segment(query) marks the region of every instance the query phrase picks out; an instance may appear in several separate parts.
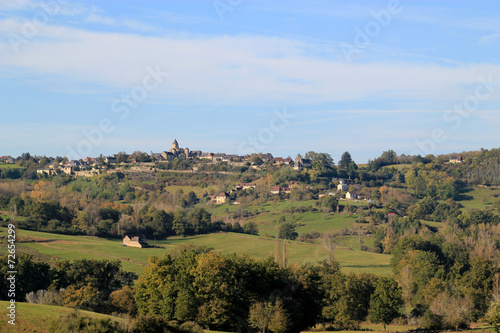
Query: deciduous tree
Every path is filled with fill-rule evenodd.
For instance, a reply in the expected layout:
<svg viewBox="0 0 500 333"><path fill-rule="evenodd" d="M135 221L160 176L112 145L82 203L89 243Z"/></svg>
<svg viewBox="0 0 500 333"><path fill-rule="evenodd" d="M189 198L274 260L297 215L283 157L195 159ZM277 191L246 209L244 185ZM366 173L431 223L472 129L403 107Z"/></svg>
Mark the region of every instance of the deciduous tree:
<svg viewBox="0 0 500 333"><path fill-rule="evenodd" d="M399 309L402 302L401 295L401 289L393 278L379 277L375 290L371 297L370 303L369 318L373 323L383 323L384 327L384 331L386 331L386 325L392 322L396 318L400 316Z"/></svg>

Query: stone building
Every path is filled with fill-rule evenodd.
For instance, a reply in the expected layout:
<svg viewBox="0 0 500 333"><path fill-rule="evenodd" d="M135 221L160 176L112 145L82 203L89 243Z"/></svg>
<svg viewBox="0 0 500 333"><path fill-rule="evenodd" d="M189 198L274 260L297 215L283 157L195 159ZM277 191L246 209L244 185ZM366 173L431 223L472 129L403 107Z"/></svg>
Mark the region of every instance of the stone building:
<svg viewBox="0 0 500 333"><path fill-rule="evenodd" d="M200 157L202 153L201 151L190 151L189 148L180 148L178 143L176 139L173 140L172 147L168 150L170 151L165 151L160 154L163 160L171 161L175 159L176 158L183 158L187 159L196 158Z"/></svg>

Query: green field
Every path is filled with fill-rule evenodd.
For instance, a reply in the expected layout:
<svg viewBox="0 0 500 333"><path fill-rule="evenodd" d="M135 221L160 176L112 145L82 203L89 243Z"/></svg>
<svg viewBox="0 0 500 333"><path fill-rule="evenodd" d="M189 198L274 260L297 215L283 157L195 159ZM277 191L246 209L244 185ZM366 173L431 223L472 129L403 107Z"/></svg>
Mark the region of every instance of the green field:
<svg viewBox="0 0 500 333"><path fill-rule="evenodd" d="M381 168L390 169L392 169L393 168L397 170L402 170L412 168L412 165L410 164L395 164L391 165L388 165Z"/></svg>
<svg viewBox="0 0 500 333"><path fill-rule="evenodd" d="M173 194L179 191L180 190L182 190L184 194L186 194L192 191L198 196L202 196L205 192L210 192L210 190L216 191L220 189L216 186L209 186L205 188L204 188L197 186L190 186L184 185L186 186L174 185L170 185L165 187L165 190ZM215 193L216 196L219 193Z"/></svg>
<svg viewBox="0 0 500 333"><path fill-rule="evenodd" d="M463 200L458 201L465 207L471 209L485 209L489 207L493 209L493 203L500 201L500 187L481 187L475 186L469 191L465 192L462 196ZM498 197L493 197L496 195Z"/></svg>
<svg viewBox="0 0 500 333"><path fill-rule="evenodd" d="M8 164L0 163L0 169L22 169L24 168L16 164Z"/></svg>
<svg viewBox="0 0 500 333"><path fill-rule="evenodd" d="M275 235L281 222L276 222L283 216L288 219L291 218L290 214L281 213L286 209L292 207L316 207L316 200L300 201L283 200L285 201L269 202L256 206L249 206L245 207L238 205L230 205L228 204L218 205L209 210L214 215L214 220L229 217L238 209L244 209L253 215L238 222L242 224L249 222L254 222L258 225L260 235ZM323 232L333 230L338 230L351 227L357 218L357 214L330 214L319 211L314 212L309 211L300 213L294 213L293 217L299 225L296 231L300 234L314 231ZM353 205L361 206L367 204L363 201L357 202L350 200L343 200L339 203L346 206Z"/></svg>
<svg viewBox="0 0 500 333"><path fill-rule="evenodd" d="M78 236L62 235L23 230L18 230L16 236L33 240L29 242L18 243L18 246L27 248L50 260L97 259L120 260L124 269L140 275L151 255L161 256L181 244L191 244L212 247L218 251L225 253L247 254L256 258L263 258L273 255L276 243L273 238L231 233L219 233L186 237L173 237L166 240L149 241L164 248L148 248L142 249L125 247L121 245L121 241L87 236ZM391 275L390 263L390 256L388 255L365 252L345 246L340 246L335 250L334 257L346 271L363 272L372 272L376 274ZM294 241L287 244L288 260L290 264L297 263L301 264L309 262L314 263L328 258L328 252L320 243L316 244ZM3 239L0 248L6 254L5 239ZM6 236L6 228L0 228L0 236Z"/></svg>
<svg viewBox="0 0 500 333"><path fill-rule="evenodd" d="M0 301L0 308L2 309L0 317L0 332L37 332L41 333L46 332L52 320L56 319L61 315L66 315L75 311L75 310L68 308L56 306L32 304L26 303L16 302L16 326L6 323L10 319L6 316L7 312L7 307L11 304L6 301ZM78 313L82 315L100 319L111 319L125 325L128 320L111 316L93 312L79 310Z"/></svg>
<svg viewBox="0 0 500 333"><path fill-rule="evenodd" d="M356 214L352 216L348 215L326 214L315 212L305 212L303 213L297 213L293 215L300 226L296 229L299 234L315 231L322 232L333 230L340 230L352 226L357 218ZM276 213L269 213L263 214L245 220L245 222L253 221L259 226L259 232L262 236L266 234L275 235L279 228L280 224L278 220L281 216L290 217L286 214Z"/></svg>
<svg viewBox="0 0 500 333"><path fill-rule="evenodd" d="M435 228L440 228L444 226L445 225L441 222L428 221L424 220L420 220L421 223L428 226Z"/></svg>

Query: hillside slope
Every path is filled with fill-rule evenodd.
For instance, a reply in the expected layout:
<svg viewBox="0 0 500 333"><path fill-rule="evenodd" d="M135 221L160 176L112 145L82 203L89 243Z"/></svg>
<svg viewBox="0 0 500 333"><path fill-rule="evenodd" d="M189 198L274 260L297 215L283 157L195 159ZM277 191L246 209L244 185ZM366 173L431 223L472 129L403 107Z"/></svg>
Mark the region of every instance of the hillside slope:
<svg viewBox="0 0 500 333"><path fill-rule="evenodd" d="M57 318L61 315L66 315L74 311L74 309L56 306L24 303L16 303L16 325L13 326L6 321L11 320L6 316L7 306L9 306L9 302L5 301L0 301L0 308L3 309L0 318L0 324L1 332L37 332L42 333L46 332L52 320ZM82 315L102 319L110 319L118 322L122 324L126 324L126 319L119 318L111 316L88 311L83 311L79 310L78 312Z"/></svg>

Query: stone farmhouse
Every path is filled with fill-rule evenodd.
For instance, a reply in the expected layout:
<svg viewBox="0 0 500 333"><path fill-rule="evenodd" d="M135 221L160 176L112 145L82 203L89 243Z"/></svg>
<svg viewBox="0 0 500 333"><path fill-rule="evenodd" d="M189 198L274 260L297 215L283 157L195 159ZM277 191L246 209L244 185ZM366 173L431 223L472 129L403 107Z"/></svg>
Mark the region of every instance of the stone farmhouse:
<svg viewBox="0 0 500 333"><path fill-rule="evenodd" d="M221 193L215 197L215 200L217 204L221 204L225 203L229 196L227 193L223 192Z"/></svg>
<svg viewBox="0 0 500 333"><path fill-rule="evenodd" d="M148 247L147 240L145 236L143 235L126 235L123 240L123 245L126 246L132 247L143 248Z"/></svg>

